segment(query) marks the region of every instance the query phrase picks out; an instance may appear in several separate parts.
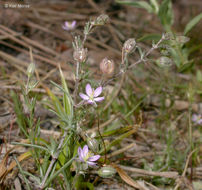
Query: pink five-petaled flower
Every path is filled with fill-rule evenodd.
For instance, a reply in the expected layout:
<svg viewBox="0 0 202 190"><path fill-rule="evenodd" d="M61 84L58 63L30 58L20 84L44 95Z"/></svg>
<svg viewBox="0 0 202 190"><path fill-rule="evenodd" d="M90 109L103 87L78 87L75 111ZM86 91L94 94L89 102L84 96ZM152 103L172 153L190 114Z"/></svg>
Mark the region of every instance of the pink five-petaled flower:
<svg viewBox="0 0 202 190"><path fill-rule="evenodd" d="M194 114L192 116L192 121L197 124L200 125L202 125L202 115L198 114L200 115Z"/></svg>
<svg viewBox="0 0 202 190"><path fill-rule="evenodd" d="M82 99L86 101L90 104L95 104L96 106L96 102L99 102L104 100L104 97L98 97L102 92L102 88L101 86L95 89L96 90L92 89L92 88L90 84L87 84L86 87L86 94L81 93L79 94Z"/></svg>
<svg viewBox="0 0 202 190"><path fill-rule="evenodd" d="M65 21L63 25L62 26L63 29L67 31L69 31L75 29L76 25L76 21L71 22Z"/></svg>
<svg viewBox="0 0 202 190"><path fill-rule="evenodd" d="M90 153L87 145L86 144L83 148L83 150L80 146L78 149L78 153L80 161L86 163L91 166L96 165L96 163L95 163L98 159L99 161L100 155L93 155Z"/></svg>

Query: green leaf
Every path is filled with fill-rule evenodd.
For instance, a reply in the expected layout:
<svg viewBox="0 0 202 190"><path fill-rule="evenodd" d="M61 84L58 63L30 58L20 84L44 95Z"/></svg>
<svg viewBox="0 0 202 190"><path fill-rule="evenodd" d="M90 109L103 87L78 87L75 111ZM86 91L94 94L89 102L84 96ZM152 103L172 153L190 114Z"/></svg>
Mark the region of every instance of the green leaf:
<svg viewBox="0 0 202 190"><path fill-rule="evenodd" d="M150 4L151 4L156 14L158 14L159 9L159 5L157 1L158 0L150 0Z"/></svg>
<svg viewBox="0 0 202 190"><path fill-rule="evenodd" d="M154 40L156 42L160 40L162 35L158 34L147 34L145 35L136 41L138 41L139 42L149 40Z"/></svg>
<svg viewBox="0 0 202 190"><path fill-rule="evenodd" d="M111 148L112 147L118 144L125 138L126 138L131 135L137 132L139 126L135 126L133 129L119 136L108 145L107 145L106 149L107 153ZM99 151L99 155L100 154L104 153L105 150L103 149Z"/></svg>
<svg viewBox="0 0 202 190"><path fill-rule="evenodd" d="M64 89L65 92L63 96L63 103L65 111L67 114L68 115L69 115L72 120L73 116L73 110L72 99L69 93L69 92L64 76L60 67L59 67L61 78L62 85Z"/></svg>
<svg viewBox="0 0 202 190"><path fill-rule="evenodd" d="M166 31L170 31L170 28L173 23L174 19L174 17L172 9L172 5L171 0L163 0L163 1L160 6L158 14L160 20Z"/></svg>
<svg viewBox="0 0 202 190"><path fill-rule="evenodd" d="M155 11L152 6L145 1L133 1L135 2L127 1L115 1L118 3L128 5L134 6L134 7L146 9L149 13L151 13L155 12Z"/></svg>
<svg viewBox="0 0 202 190"><path fill-rule="evenodd" d="M29 138L28 131L27 133L26 116L24 114L23 110L23 106L17 94L13 91L11 91L11 96L13 100L14 104L14 108L17 118L17 123L20 129L24 134L27 138Z"/></svg>
<svg viewBox="0 0 202 190"><path fill-rule="evenodd" d="M202 18L202 13L200 13L200 14L196 16L190 21L189 22L186 26L184 31L184 35L185 35L199 22Z"/></svg>
<svg viewBox="0 0 202 190"><path fill-rule="evenodd" d="M197 70L196 77L197 81L202 82L202 72L199 70Z"/></svg>

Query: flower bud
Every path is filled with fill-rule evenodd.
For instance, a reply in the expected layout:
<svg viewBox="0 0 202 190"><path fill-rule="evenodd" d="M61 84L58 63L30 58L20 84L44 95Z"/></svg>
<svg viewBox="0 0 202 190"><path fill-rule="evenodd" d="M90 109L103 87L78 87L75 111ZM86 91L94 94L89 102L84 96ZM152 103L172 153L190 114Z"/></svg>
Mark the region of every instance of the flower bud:
<svg viewBox="0 0 202 190"><path fill-rule="evenodd" d="M35 70L35 65L32 61L32 63L30 63L27 69L27 74L29 78L32 76Z"/></svg>
<svg viewBox="0 0 202 190"><path fill-rule="evenodd" d="M176 39L177 42L181 44L187 43L187 42L191 39L185 36L177 36Z"/></svg>
<svg viewBox="0 0 202 190"><path fill-rule="evenodd" d="M85 61L87 57L87 49L81 48L83 49L76 49L73 54L73 57L76 62L81 62L79 63L84 62L85 62Z"/></svg>
<svg viewBox="0 0 202 190"><path fill-rule="evenodd" d="M96 25L103 25L109 22L109 18L108 15L104 14L101 14L101 15L97 17L93 24Z"/></svg>
<svg viewBox="0 0 202 190"><path fill-rule="evenodd" d="M87 144L90 149L94 152L98 152L99 148L99 144L97 140L93 138L88 138L87 140Z"/></svg>
<svg viewBox="0 0 202 190"><path fill-rule="evenodd" d="M157 62L159 65L160 66L170 66L173 62L171 59L165 56L160 57L157 61Z"/></svg>
<svg viewBox="0 0 202 190"><path fill-rule="evenodd" d="M109 166L105 166L101 168L97 171L97 174L101 177L106 178L113 177L116 172L116 169L112 168L114 167Z"/></svg>
<svg viewBox="0 0 202 190"><path fill-rule="evenodd" d="M129 39L125 42L123 46L124 52L129 53L136 47L136 42L134 38L130 38L132 39Z"/></svg>
<svg viewBox="0 0 202 190"><path fill-rule="evenodd" d="M104 58L100 63L100 69L103 73L104 74L109 75L113 74L115 66L114 61L112 60L107 59L109 58Z"/></svg>

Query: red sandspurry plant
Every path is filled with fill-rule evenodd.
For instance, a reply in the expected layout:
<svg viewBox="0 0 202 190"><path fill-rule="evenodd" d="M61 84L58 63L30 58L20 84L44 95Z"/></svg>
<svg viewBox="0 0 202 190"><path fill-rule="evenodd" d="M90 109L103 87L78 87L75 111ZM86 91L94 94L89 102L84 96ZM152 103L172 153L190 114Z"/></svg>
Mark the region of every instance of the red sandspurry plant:
<svg viewBox="0 0 202 190"><path fill-rule="evenodd" d="M87 55L88 51L85 47L85 43L89 34L91 33L93 28L100 25L103 25L109 22L109 17L103 14L91 21L87 22L84 28L84 36L82 41L80 36L74 36L73 48L74 50L73 57L76 65L75 74L75 81L74 92L70 93L67 83L60 68L59 69L61 77L61 86L53 82L54 85L63 92L62 99L54 95L49 88L47 92L51 100L49 107L56 115L59 121L59 126L61 129L61 137L58 141L52 138L50 142L47 142L40 137L40 126L38 121L36 126L33 120L34 108L37 99L29 98L30 91L35 87L30 83L34 74L35 64L33 67L33 60L32 60L27 72L28 78L25 88L24 98L30 113L30 117L27 118L29 124L29 128L21 122L22 118L22 114L18 116L21 132L30 140L30 144L21 143L19 144L33 148L32 155L35 159L39 174L35 178L36 184L34 188L42 190L52 186L57 182L54 180L61 176L64 176L59 180L65 180L61 188L66 189L70 189L74 186L77 190L83 188L77 184L78 176L82 173L88 173L89 170L94 168L82 167L83 165L92 166L96 165L100 167L98 174L102 177L110 177L114 175L116 167L105 165L110 162L106 155L111 147L119 143L119 141L114 141L106 146L99 127L99 123L100 109L105 103L106 96L101 94L105 94L103 88L113 80L126 73L130 69L131 69L138 64L147 61L147 58L153 50L157 49L162 42L168 39L166 35L162 35L162 38L147 52L140 51L140 59L132 64L128 61L129 54L139 48L134 38L127 40L124 44L122 50L122 57L120 63L118 72L114 74L115 66L114 61L105 57L100 64L100 69L103 74L107 76L104 82L103 78L94 85L93 80L90 76L86 77L83 73L84 65L88 62ZM87 115L88 108L95 111L95 119L98 123L98 132L97 136L89 137L89 135L81 126L83 121ZM66 21L62 27L62 28L68 32L76 28L76 20L71 23ZM134 130L130 133L125 132L125 138L136 131ZM111 96L111 100L106 103L108 107L113 100L113 96ZM84 103L78 104L79 96ZM84 94L81 90L86 83ZM78 184L89 184L83 180L82 182ZM85 103L90 104L91 105L85 108ZM29 182L27 182L27 189L31 189L29 186ZM104 161L101 159L101 155L105 157ZM73 174L72 169L76 172L76 175ZM95 89L90 85L97 86ZM29 132L33 129L32 133ZM83 144L85 146L81 148Z"/></svg>

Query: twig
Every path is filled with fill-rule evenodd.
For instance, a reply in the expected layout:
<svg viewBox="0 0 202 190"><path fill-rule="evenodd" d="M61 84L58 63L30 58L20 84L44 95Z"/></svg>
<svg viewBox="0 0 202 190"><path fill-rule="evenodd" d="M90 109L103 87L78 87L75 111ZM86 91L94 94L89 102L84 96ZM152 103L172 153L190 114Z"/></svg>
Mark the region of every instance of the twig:
<svg viewBox="0 0 202 190"><path fill-rule="evenodd" d="M0 84L0 89L8 89L20 91L23 90L19 87L17 87L13 85L7 85L1 86ZM31 89L32 92L42 93L47 94L47 91L43 89L39 88L35 88L37 89ZM56 95L61 96L63 95L63 93L54 91L53 93Z"/></svg>
<svg viewBox="0 0 202 190"><path fill-rule="evenodd" d="M110 154L108 154L108 158L115 156L127 151L129 149L135 146L135 143L132 143L127 146L123 148L113 152Z"/></svg>
<svg viewBox="0 0 202 190"><path fill-rule="evenodd" d="M130 167L126 166L119 165L120 167L129 172L139 173L140 174L152 176L158 176L167 178L171 178L175 179L179 176L178 173L179 172L161 172L149 171L141 169L135 168Z"/></svg>
<svg viewBox="0 0 202 190"><path fill-rule="evenodd" d="M186 172L188 167L189 161L192 155L197 149L193 150L192 152L190 152L186 161L185 167L183 172L181 178L185 178ZM175 190L177 190L180 185L181 185L182 181L180 179L174 189Z"/></svg>

